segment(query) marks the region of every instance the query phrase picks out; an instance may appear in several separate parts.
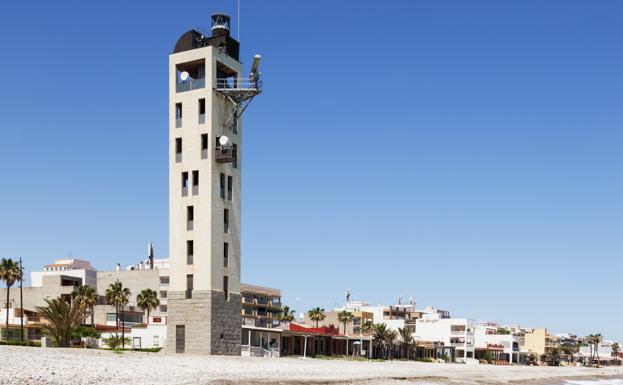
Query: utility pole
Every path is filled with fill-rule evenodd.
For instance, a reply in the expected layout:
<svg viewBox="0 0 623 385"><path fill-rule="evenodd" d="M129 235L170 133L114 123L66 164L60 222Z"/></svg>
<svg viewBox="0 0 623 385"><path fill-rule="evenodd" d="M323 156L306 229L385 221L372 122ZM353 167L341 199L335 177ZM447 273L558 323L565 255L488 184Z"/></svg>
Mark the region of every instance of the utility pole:
<svg viewBox="0 0 623 385"><path fill-rule="evenodd" d="M20 309L21 313L20 322L20 330L21 340L23 343L24 339L24 318L23 297L23 273L22 260L21 256L19 261L20 277Z"/></svg>

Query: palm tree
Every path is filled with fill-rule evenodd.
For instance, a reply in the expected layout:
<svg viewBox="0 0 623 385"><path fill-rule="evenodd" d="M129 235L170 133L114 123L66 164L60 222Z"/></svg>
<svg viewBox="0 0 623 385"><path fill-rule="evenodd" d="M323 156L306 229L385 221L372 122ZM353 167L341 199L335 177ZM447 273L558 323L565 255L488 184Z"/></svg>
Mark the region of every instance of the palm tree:
<svg viewBox="0 0 623 385"><path fill-rule="evenodd" d="M289 323L295 320L295 310L290 310L289 306L283 305L285 306L282 306L279 312L276 317L280 322Z"/></svg>
<svg viewBox="0 0 623 385"><path fill-rule="evenodd" d="M79 298L69 303L60 297L53 299L43 299L47 303L47 307L36 307L36 311L49 321L49 325L42 326L54 340L59 347L69 347L73 331L81 324L88 314L89 308L86 302Z"/></svg>
<svg viewBox="0 0 623 385"><path fill-rule="evenodd" d="M593 342L594 336L595 335L591 334L584 338L584 343L589 346L590 351L589 360L590 360L590 364L592 364L593 356Z"/></svg>
<svg viewBox="0 0 623 385"><path fill-rule="evenodd" d="M97 291L88 285L80 285L76 291L71 294L74 299L79 299L86 303L90 312L91 316L91 326L94 326L94 306L97 305L98 299Z"/></svg>
<svg viewBox="0 0 623 385"><path fill-rule="evenodd" d="M362 332L365 334L371 334L373 331L374 327L374 323L371 321L365 321L362 326Z"/></svg>
<svg viewBox="0 0 623 385"><path fill-rule="evenodd" d="M115 306L116 322L117 329L119 326L119 311L121 311L122 331L122 340L125 341L125 328L124 311L124 307L128 304L131 293L128 288L124 288L122 283L118 280L113 283L106 289L105 294L105 298L107 303Z"/></svg>
<svg viewBox="0 0 623 385"><path fill-rule="evenodd" d="M115 306L115 313L116 327L119 328L119 307L118 298L123 286L119 280L113 283L106 289L105 294L105 300L107 304Z"/></svg>
<svg viewBox="0 0 623 385"><path fill-rule="evenodd" d="M353 321L354 317L354 316L351 312L344 310L338 313L338 321L342 323L344 328L343 330L345 335L346 333L347 325Z"/></svg>
<svg viewBox="0 0 623 385"><path fill-rule="evenodd" d="M544 359L548 364L550 366L560 366L561 354L561 349L556 347L549 349L544 355Z"/></svg>
<svg viewBox="0 0 623 385"><path fill-rule="evenodd" d="M611 353L614 358L615 358L615 364L618 360L618 356L620 351L620 347L619 343L616 342L611 345Z"/></svg>
<svg viewBox="0 0 623 385"><path fill-rule="evenodd" d="M142 310L147 312L147 324L149 324L149 318L151 310L155 310L160 303L157 292L154 290L148 288L142 290L140 294L137 295L137 304Z"/></svg>
<svg viewBox="0 0 623 385"><path fill-rule="evenodd" d="M23 272L20 268L18 263L11 259L3 258L0 261L0 281L4 281L6 284L6 307L7 311L6 316L6 340L9 341L9 311L10 291L10 287L17 281L22 279Z"/></svg>
<svg viewBox="0 0 623 385"><path fill-rule="evenodd" d="M599 333L598 333L593 336L593 341L595 353L597 357L598 362L599 360L599 346L603 339L602 335Z"/></svg>
<svg viewBox="0 0 623 385"><path fill-rule="evenodd" d="M315 307L317 308L310 309L308 313L311 320L316 322L316 328L320 327L319 326L319 321L325 320L326 316L324 312L325 310L319 307Z"/></svg>
<svg viewBox="0 0 623 385"><path fill-rule="evenodd" d="M396 330L388 330L387 334L386 335L386 341L388 348L388 352L390 360L393 359L394 341L398 338L398 334Z"/></svg>
<svg viewBox="0 0 623 385"><path fill-rule="evenodd" d="M398 328L398 332L400 336L401 341L401 345L406 351L406 355L408 359L410 356L410 350L414 344L413 331L412 329L405 327L403 328Z"/></svg>
<svg viewBox="0 0 623 385"><path fill-rule="evenodd" d="M373 343L376 348L376 355L382 355L385 348L387 344L387 335L389 331L384 323L378 324L372 324L371 330Z"/></svg>

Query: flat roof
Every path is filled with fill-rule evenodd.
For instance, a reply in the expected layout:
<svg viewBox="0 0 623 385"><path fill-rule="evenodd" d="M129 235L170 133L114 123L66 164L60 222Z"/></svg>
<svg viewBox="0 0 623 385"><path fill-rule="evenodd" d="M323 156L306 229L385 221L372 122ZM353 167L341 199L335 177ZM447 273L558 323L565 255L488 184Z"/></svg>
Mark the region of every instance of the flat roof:
<svg viewBox="0 0 623 385"><path fill-rule="evenodd" d="M281 292L280 289L260 286L241 283L240 288L241 293L255 293L270 296L281 296Z"/></svg>

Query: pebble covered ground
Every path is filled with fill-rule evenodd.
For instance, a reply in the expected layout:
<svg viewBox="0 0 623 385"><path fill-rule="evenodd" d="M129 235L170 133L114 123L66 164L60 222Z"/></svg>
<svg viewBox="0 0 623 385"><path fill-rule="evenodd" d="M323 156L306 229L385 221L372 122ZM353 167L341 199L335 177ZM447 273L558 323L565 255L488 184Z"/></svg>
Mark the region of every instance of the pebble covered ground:
<svg viewBox="0 0 623 385"><path fill-rule="evenodd" d="M360 362L356 361L288 358L261 358L181 355L158 353L125 352L121 354L103 350L38 348L11 346L0 346L0 384L98 384L167 385L190 384L228 385L265 384L296 385L324 384L356 385L449 384L553 384L564 378L595 378L606 375L623 377L623 368L595 369L591 368L503 366L444 364L396 361L386 362Z"/></svg>

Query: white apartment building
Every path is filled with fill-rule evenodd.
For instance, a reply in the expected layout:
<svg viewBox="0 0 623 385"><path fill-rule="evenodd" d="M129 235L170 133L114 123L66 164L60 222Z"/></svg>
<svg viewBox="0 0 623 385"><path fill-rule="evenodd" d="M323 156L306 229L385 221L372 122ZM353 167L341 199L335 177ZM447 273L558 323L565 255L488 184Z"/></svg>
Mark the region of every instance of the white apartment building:
<svg viewBox="0 0 623 385"><path fill-rule="evenodd" d="M79 278L81 279L83 283L95 288L96 286L96 279L97 270L93 267L89 261L70 258L64 259L57 259L51 264L45 265L42 271L34 271L30 273L31 287L43 287L43 277L50 276L62 275Z"/></svg>
<svg viewBox="0 0 623 385"><path fill-rule="evenodd" d="M503 351L500 358L511 364L523 363L525 354L521 355L520 348L524 342L523 337L516 335L514 335L511 329L518 330L518 328L500 327L499 325L491 323L480 323L475 326L475 349L484 351L489 349L491 346L502 347ZM500 328L508 330L510 334L498 334Z"/></svg>
<svg viewBox="0 0 623 385"><path fill-rule="evenodd" d="M456 361L470 363L476 362L475 357L475 322L466 318L442 318L437 314L425 314L423 318L417 319L414 336L416 341L443 342L445 346L451 346L455 348L456 357Z"/></svg>

